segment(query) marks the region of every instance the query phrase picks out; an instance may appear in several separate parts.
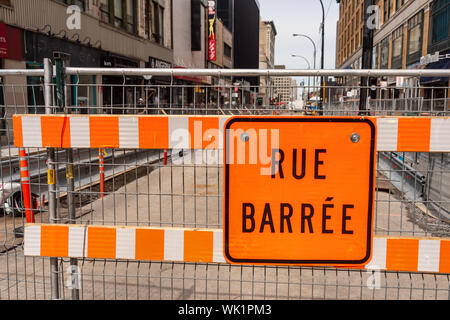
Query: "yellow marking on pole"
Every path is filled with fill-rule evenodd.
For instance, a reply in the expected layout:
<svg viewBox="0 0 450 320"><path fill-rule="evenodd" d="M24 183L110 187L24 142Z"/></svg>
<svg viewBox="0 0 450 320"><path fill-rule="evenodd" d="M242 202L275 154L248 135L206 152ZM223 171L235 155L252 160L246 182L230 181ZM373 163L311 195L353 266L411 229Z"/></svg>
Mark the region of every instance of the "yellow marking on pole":
<svg viewBox="0 0 450 320"><path fill-rule="evenodd" d="M47 170L47 177L48 185L55 185L55 170L53 169L49 170Z"/></svg>

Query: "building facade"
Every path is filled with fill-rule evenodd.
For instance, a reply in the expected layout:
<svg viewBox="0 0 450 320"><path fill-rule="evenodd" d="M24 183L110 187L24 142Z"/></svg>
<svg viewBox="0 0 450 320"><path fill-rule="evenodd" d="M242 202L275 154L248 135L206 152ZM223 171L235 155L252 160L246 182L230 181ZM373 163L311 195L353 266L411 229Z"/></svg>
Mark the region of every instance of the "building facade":
<svg viewBox="0 0 450 320"><path fill-rule="evenodd" d="M194 68L201 69L206 68L213 69L232 68L232 57L233 39L232 34L217 15L217 1L191 0L187 1L173 1L175 17L173 24L173 30L174 68ZM233 85L231 79L219 79L209 76L175 76L175 83L180 85L173 89L175 96L172 102L179 109L192 106L204 108L214 107L219 104L228 104L229 96L222 87Z"/></svg>
<svg viewBox="0 0 450 320"><path fill-rule="evenodd" d="M238 69L259 69L259 52L260 12L260 5L258 0L217 0L218 12L218 16L223 22L226 27L232 32L233 38L233 68ZM259 86L259 77L233 77L233 83L239 85L244 93L244 97L240 100L244 102L253 104L253 100L257 100L255 96ZM248 89L248 83L250 83L250 89Z"/></svg>
<svg viewBox="0 0 450 320"><path fill-rule="evenodd" d="M277 33L274 22L272 21L260 21L260 38L259 61L259 69L273 69L275 64L275 40ZM260 77L260 88L258 96L258 104L265 106L267 106L270 104L273 94L273 79L270 77Z"/></svg>
<svg viewBox="0 0 450 320"><path fill-rule="evenodd" d="M69 54L69 65L73 67L130 68L233 68L233 33L217 14L217 1L199 0L96 0L0 0L0 38L4 40L4 45L0 44L0 69L41 69L45 58L52 58L56 52ZM232 78L217 79L209 77L160 77L84 76L75 76L70 79L71 85L71 103L81 113L122 113L141 98L152 104L188 107L194 102L206 104L228 103L232 96L224 88L233 86ZM23 112L44 113L42 77L7 76L0 80L6 85L0 94L1 113ZM14 94L12 85L27 87L28 92L23 95ZM170 90L171 84L185 89ZM20 106L9 109L8 105ZM124 90L118 88L124 84Z"/></svg>
<svg viewBox="0 0 450 320"><path fill-rule="evenodd" d="M446 0L376 0L376 9L369 21L375 29L374 33L372 57L372 68L377 69L442 69L449 68L450 62L450 33L449 29L450 1ZM364 20L364 0L340 0L340 16L337 26L337 36L336 67L343 69L361 69L362 39ZM428 86L448 88L448 78L437 78L405 79L397 77L389 77L379 80L378 85L384 88L376 93L376 98L428 98L433 90L434 98L445 98L445 90L440 89L426 90ZM352 78L345 81L349 87L358 85L360 79Z"/></svg>
<svg viewBox="0 0 450 320"><path fill-rule="evenodd" d="M277 77L273 77L273 81L274 87L273 85L275 104L280 105L288 105L293 102L297 100L298 90L297 81L289 77L285 76L281 77L275 76ZM276 65L274 69L286 69L285 65Z"/></svg>
<svg viewBox="0 0 450 320"><path fill-rule="evenodd" d="M171 67L173 63L172 0L128 0L124 1L102 0L97 1L77 0L1 0L0 5L0 30L5 30L4 35L7 46L12 48L0 55L2 69L27 69L42 68L44 58L52 58L57 51L69 55L69 65L73 67L131 67L135 68L148 67ZM73 106L83 105L88 108L79 109L80 113L123 113L118 107L136 104L137 96L145 96L146 92L137 92L132 86L147 83L143 77L125 77L125 90L114 90L113 85L124 84L124 77L98 76L74 76L70 81L75 85L71 86L71 101ZM3 79L3 83L24 86L28 85L26 94L18 96L14 94L12 87L5 86L3 106L6 112L21 112L17 109L9 110L5 105L18 105L32 113L44 113L43 105L42 78L16 76Z"/></svg>

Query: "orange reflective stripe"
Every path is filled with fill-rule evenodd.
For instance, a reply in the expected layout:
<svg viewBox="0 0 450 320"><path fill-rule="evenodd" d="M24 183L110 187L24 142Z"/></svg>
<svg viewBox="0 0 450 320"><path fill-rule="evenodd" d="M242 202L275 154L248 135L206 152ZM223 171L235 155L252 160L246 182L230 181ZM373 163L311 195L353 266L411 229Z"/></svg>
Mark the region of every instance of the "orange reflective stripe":
<svg viewBox="0 0 450 320"><path fill-rule="evenodd" d="M439 272L444 273L450 273L450 240L441 240L440 252L439 271Z"/></svg>
<svg viewBox="0 0 450 320"><path fill-rule="evenodd" d="M48 116L50 117L41 117L42 139L42 147L53 147L57 146L63 148L71 148L70 123L69 116L63 117Z"/></svg>
<svg viewBox="0 0 450 320"><path fill-rule="evenodd" d="M87 254L88 258L114 259L116 254L116 228L94 227L88 227L88 245Z"/></svg>
<svg viewBox="0 0 450 320"><path fill-rule="evenodd" d="M189 117L189 131L191 140L190 145L192 149L217 149L219 145L219 117Z"/></svg>
<svg viewBox="0 0 450 320"><path fill-rule="evenodd" d="M418 259L419 239L403 239L389 238L387 240L386 269L389 270L412 271L417 271Z"/></svg>
<svg viewBox="0 0 450 320"><path fill-rule="evenodd" d="M149 260L164 261L164 230L152 229L146 229L136 228L136 242L135 255L137 260Z"/></svg>
<svg viewBox="0 0 450 320"><path fill-rule="evenodd" d="M21 178L25 178L29 177L29 173L28 170L24 170L26 171L21 171L20 174L21 174Z"/></svg>
<svg viewBox="0 0 450 320"><path fill-rule="evenodd" d="M163 149L169 147L169 130L168 117L139 117L139 147L143 149L149 149L156 148Z"/></svg>
<svg viewBox="0 0 450 320"><path fill-rule="evenodd" d="M43 225L41 228L41 255L51 257L68 257L68 250L69 230L68 226L59 226Z"/></svg>
<svg viewBox="0 0 450 320"><path fill-rule="evenodd" d="M20 167L23 168L28 166L27 161L28 160L20 160ZM25 157L24 155L20 155L20 157Z"/></svg>
<svg viewBox="0 0 450 320"><path fill-rule="evenodd" d="M119 148L122 134L122 148L161 149L168 149L171 142L170 140L169 123L175 124L170 130L174 131L178 129L185 130L191 137L187 148L217 148L216 139L214 132L219 128L219 123L224 119L229 119L229 116L146 116L136 115L132 117L128 116L114 116L92 115L81 117L89 120L89 133L84 137L79 137L80 133L72 133L70 129L72 120L80 116L70 115L26 115L27 118L39 118L41 122L42 140L38 137L30 138L30 133L22 125L23 115L13 115L14 143L16 147L24 147L24 131L28 147L43 147L66 148L71 146L71 142L77 141L80 146L87 148L108 147ZM444 152L450 152L449 145L446 133L449 129L447 122L441 121L450 119L449 117L426 118L412 117L392 117L394 124L385 124L388 118L382 117L370 117L374 119L385 119L383 126L379 127L380 151L396 151L429 152L430 148ZM200 137L196 138L195 125L197 123ZM136 129L135 118L139 125ZM123 120L122 127L118 124ZM81 127L86 126L83 121ZM434 120L435 126L431 126ZM86 139L90 134L90 139ZM258 118L250 116L249 118ZM70 136L74 134L78 136Z"/></svg>
<svg viewBox="0 0 450 320"><path fill-rule="evenodd" d="M22 122L22 118L23 117L14 115L13 118L13 123L14 133L13 131L14 137L14 145L17 147L22 147L23 145L23 139Z"/></svg>
<svg viewBox="0 0 450 320"><path fill-rule="evenodd" d="M119 118L114 116L103 116L99 117L90 117L90 147L93 148L104 148L102 147L119 148Z"/></svg>
<svg viewBox="0 0 450 320"><path fill-rule="evenodd" d="M213 232L201 231L184 231L184 261L191 262L213 262Z"/></svg>
<svg viewBox="0 0 450 320"><path fill-rule="evenodd" d="M398 118L398 140L397 151L427 152L430 148L430 142L431 118Z"/></svg>
<svg viewBox="0 0 450 320"><path fill-rule="evenodd" d="M25 229L25 239L33 240L24 242L24 250L25 256L34 256L84 258L83 249L69 251L69 241L72 241L72 246L77 245L87 250L87 258L108 259L116 259L117 248L122 250L119 256L123 258L123 247L129 255L128 260L149 261L171 261L212 263L216 262L223 263L225 259L217 259L223 252L214 252L215 234L221 238L223 230L203 229L183 229L163 228L88 226L88 239L86 243L75 239L69 240L69 228L82 228L84 226L44 224L26 224ZM375 264L369 264L364 267L340 265L335 268L370 269L393 271L423 272L436 273L450 273L450 239L424 238L394 238L379 236L375 239L385 240L386 249L382 255L378 252L375 258ZM440 242L439 251L420 251L419 242L424 240ZM171 240L165 238L165 231L181 231L184 236L169 244L174 247L165 248L166 242ZM419 269L419 261L432 259L432 263L438 263L439 268L426 270L423 265ZM164 249L178 251L183 253L175 259L166 259L167 253ZM125 229L135 237L128 237L120 236L120 232Z"/></svg>

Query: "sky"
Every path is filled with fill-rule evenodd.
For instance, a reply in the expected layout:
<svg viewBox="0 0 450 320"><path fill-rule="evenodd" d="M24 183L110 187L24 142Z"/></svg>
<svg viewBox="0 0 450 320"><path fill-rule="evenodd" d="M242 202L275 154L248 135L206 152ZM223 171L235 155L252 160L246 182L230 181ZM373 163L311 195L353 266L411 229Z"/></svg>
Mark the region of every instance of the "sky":
<svg viewBox="0 0 450 320"><path fill-rule="evenodd" d="M300 33L305 34L312 38L316 44L317 49L316 68L320 70L321 52L321 42L320 25L322 21L322 8L319 0L259 0L260 6L260 13L262 20L273 20L277 31L275 47L275 65L285 65L289 69L307 69L308 65L302 58L290 57L294 54L303 56L309 60L313 69L313 45L309 39L302 37L293 37L292 33ZM339 18L339 6L335 0L322 0L325 8L325 52L324 50L325 69L335 69L336 40L336 24Z"/></svg>

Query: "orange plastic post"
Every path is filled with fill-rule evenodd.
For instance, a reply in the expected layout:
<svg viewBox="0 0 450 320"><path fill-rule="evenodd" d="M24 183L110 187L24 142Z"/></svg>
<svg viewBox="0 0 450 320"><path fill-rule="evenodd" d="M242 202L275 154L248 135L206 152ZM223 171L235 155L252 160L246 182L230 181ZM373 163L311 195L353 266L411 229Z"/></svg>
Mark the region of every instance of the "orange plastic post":
<svg viewBox="0 0 450 320"><path fill-rule="evenodd" d="M20 166L21 178L22 190L23 200L27 223L35 223L35 219L33 209L31 197L30 180L27 161L26 157L26 153L25 149L21 148L19 150Z"/></svg>

